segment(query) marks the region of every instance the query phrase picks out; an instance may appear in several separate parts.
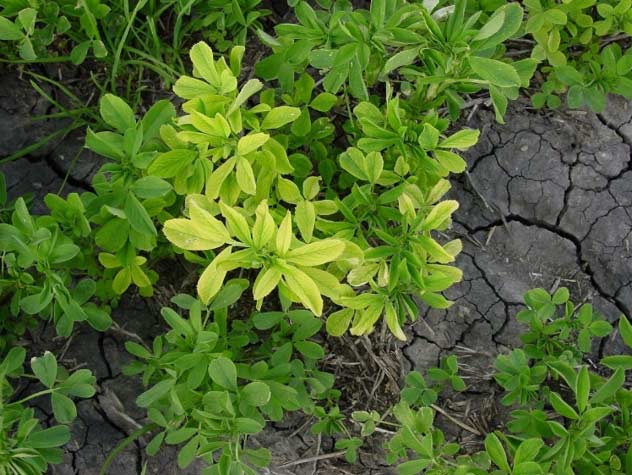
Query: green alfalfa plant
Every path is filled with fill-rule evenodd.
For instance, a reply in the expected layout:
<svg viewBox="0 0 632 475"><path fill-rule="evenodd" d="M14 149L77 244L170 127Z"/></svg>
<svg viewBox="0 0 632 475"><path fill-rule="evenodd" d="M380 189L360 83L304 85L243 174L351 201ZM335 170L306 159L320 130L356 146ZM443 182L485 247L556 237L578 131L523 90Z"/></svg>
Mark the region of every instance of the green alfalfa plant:
<svg viewBox="0 0 632 475"><path fill-rule="evenodd" d="M60 1L40 2L5 2L0 13L0 39L5 57L11 60L24 60L28 62L53 62L71 61L77 65L82 63L90 50L98 58L103 58L109 53L101 37L99 25L110 13L110 7L103 3L82 1L75 3ZM62 43L71 40L70 52L68 56L51 55L52 44L57 41Z"/></svg>
<svg viewBox="0 0 632 475"><path fill-rule="evenodd" d="M18 320L22 315L27 323L30 316L37 315L45 319L49 319L55 324L58 334L68 336L76 323L86 321L97 330L105 330L111 323L111 319L107 311L91 301L96 289L95 281L89 278L74 281L73 276L76 270L85 269L84 257L79 246L73 241L74 237L66 234L55 220L47 216L35 217L31 215L23 198L18 198L15 203L15 209L11 217L11 223L0 223L0 250L3 254L1 288L3 298L7 303L3 310ZM22 333L25 328L24 324L17 324L18 333Z"/></svg>
<svg viewBox="0 0 632 475"><path fill-rule="evenodd" d="M163 308L162 315L169 327L169 332L155 338L150 348L134 342L128 342L125 347L138 359L125 369L126 374L140 374L148 389L137 397L136 403L146 410L151 422L144 431L157 431L145 450L152 456L164 445L180 445L177 464L184 469L197 458L206 463L203 473L214 474L245 473L253 474L270 463L271 455L267 448L251 448L248 443L248 437L262 432L268 420L279 422L288 411L315 411L317 399L327 397L333 384L333 376L318 369L318 364L325 354L323 347L312 338L322 328L322 321L306 310L294 310L254 313L245 319L233 318L228 308L238 302L249 282L242 280L229 280L207 305L190 296L181 293L172 299L179 309Z"/></svg>
<svg viewBox="0 0 632 475"><path fill-rule="evenodd" d="M626 372L632 368L632 356L626 354L606 356L597 364L586 364L571 347L577 344L582 330L576 331L568 317L575 314L576 307L569 299L568 289L560 288L552 295L541 289L534 289L525 295L526 309L519 314L522 321L529 318L531 330L523 335L530 346L531 358L527 358L523 349L514 349L511 354L497 356L495 378L506 392L502 402L513 407L507 424L488 434L482 434L477 429L467 426L470 431L482 438L483 450L476 452L468 451L457 442L447 440L442 430L435 425L435 401L441 387L433 391L418 372L409 373L399 402L381 413L374 411L355 412L351 418L357 430L354 436L338 440L335 447L342 450L348 462L353 463L366 438L378 433L388 434L386 462L396 465L397 474L445 473L482 474L578 474L601 473L626 474L632 469L632 451L630 437L632 406L632 392L626 379ZM619 334L625 346L632 350L632 326L625 316L621 316L618 323ZM577 310L582 313L582 325L601 324L600 316L589 321L587 315L593 316L591 307L584 305ZM588 340L609 335L605 329L589 336ZM562 331L562 345L550 345ZM530 380L529 371L535 368L538 374L536 380ZM561 316L555 312L562 306ZM430 368L429 373L436 372L437 368Z"/></svg>
<svg viewBox="0 0 632 475"><path fill-rule="evenodd" d="M95 393L95 385L96 379L88 369L81 369L71 372L60 366L52 353L46 352L43 356L31 358L31 372L25 371L23 366L26 355L25 348L16 346L10 350L0 362L0 473L13 474L31 474L35 475L47 473L49 465L61 462L63 453L61 447L67 443L71 437L68 425L77 417L77 411L73 398L91 398ZM35 410L28 405L29 401L49 396L54 419L57 423L44 428L39 419L35 417ZM14 381L27 376L42 385L43 389L20 399L14 387Z"/></svg>
<svg viewBox="0 0 632 475"><path fill-rule="evenodd" d="M466 103L463 96L487 89L501 122L509 99L516 99L519 88L528 86L537 62L530 59L512 62L506 58L495 59L503 53L502 44L517 34L522 22L523 10L517 3L503 5L484 24L479 23L480 11L466 18L467 1L457 1L452 9L443 7L436 2L414 3L403 1L388 2L380 0L371 2L370 10L354 9L347 3L315 11L307 2L299 1L294 9L299 24L280 24L275 27L276 38L260 31L260 38L275 52L256 65L258 75L267 80L276 79L287 94L295 87L295 74L309 65L319 70L325 91L336 94L342 92L362 101L367 101L374 87L397 75L404 80L399 82L404 96L410 96L417 110L430 110L448 105L452 118L456 118Z"/></svg>
<svg viewBox="0 0 632 475"><path fill-rule="evenodd" d="M104 122L114 129L98 132L88 129L85 146L96 153L110 160L99 169L92 182L94 192L83 193L81 198L86 210L87 217L93 227L92 253L98 255L98 261L105 270L101 284L103 295L111 297L123 294L132 284L138 287L144 295L151 295L158 274L147 268L147 253L161 253L155 221L163 220L167 209L177 202L170 183L156 176L147 175L146 168L165 147L159 139L160 128L171 121L175 114L175 108L167 101L160 101L153 105L141 119L137 120L133 111L121 98L108 94L100 100L100 112Z"/></svg>
<svg viewBox="0 0 632 475"><path fill-rule="evenodd" d="M575 108L586 106L597 112L603 111L609 94L619 94L628 99L632 98L632 54L625 41L632 36L632 13L630 0L611 1L597 0L571 0L561 3L540 0L525 2L527 13L524 29L536 42L530 56L543 63L540 69L546 74L542 90L532 95L532 102L537 107L559 107L561 103L559 96L566 92L568 107Z"/></svg>
<svg viewBox="0 0 632 475"><path fill-rule="evenodd" d="M411 117L407 123L424 131L419 138L414 133L392 132L396 140L373 139L369 121L388 121L388 127L397 127L399 101L392 99L386 114L367 103L360 104L367 110L360 122L369 137L359 137L358 146L372 152L365 156L354 148L340 156L340 170L355 180L369 180L372 184L353 187L352 193L330 188L328 194L339 199L321 199L318 177L293 176L294 168L286 155L284 130L296 131L295 123L305 112L294 106L275 106L271 100L247 107L263 86L253 79L239 88L233 71L223 59L215 60L209 47L200 43L191 50L195 78L186 76L177 81L174 90L186 101L183 106L185 113L175 124L161 127L161 138L171 149L158 155L147 168L147 173L172 181L176 193L187 194L187 217L167 221L163 229L168 239L191 260L208 265L197 286L204 302L217 292L226 273L235 269L262 268L254 284L254 297L258 302L278 286L282 297L302 304L319 315L323 309L322 295L347 309L335 315L328 329L340 335L355 318L354 334L369 333L383 313L398 338L405 338L401 328L407 314L414 319L417 307L413 299L417 293L426 303L444 308L450 304L438 293L460 279L459 271L447 266L461 248L457 240L443 248L429 234L450 224L449 216L457 208L453 202L439 203L448 186L440 177L464 169L464 162L452 149L466 149L476 142L477 132L466 130L442 138L447 122L439 120L418 126L418 117ZM375 284L374 293L364 293L362 281L357 299L351 287L343 282L345 276L369 256L383 269L379 284ZM358 222L358 216L367 218L368 236L347 233L344 228ZM377 186L383 195L379 214L371 218L371 188ZM194 252L216 250L210 265ZM328 108L335 103L331 95L322 96L327 103L317 108ZM387 152L387 170L378 149ZM298 228L300 239L292 232L292 220ZM399 223L404 226L399 232L388 228ZM390 289L383 288L388 277L392 275ZM361 317L368 305L371 310L368 318ZM413 182L423 176L423 188ZM385 243L380 247L370 243L376 239ZM304 252L309 259L294 258ZM398 151L405 156L393 161ZM434 166L424 172L426 162ZM304 96L312 90L307 83ZM425 182L436 185L426 190ZM368 172L354 172L358 167Z"/></svg>

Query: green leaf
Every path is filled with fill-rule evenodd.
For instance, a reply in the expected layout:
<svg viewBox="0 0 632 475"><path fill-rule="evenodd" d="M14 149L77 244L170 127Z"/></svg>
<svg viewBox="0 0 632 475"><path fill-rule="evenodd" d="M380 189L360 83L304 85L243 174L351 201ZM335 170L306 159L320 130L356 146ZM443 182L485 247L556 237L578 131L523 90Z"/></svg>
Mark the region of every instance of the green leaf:
<svg viewBox="0 0 632 475"><path fill-rule="evenodd" d="M232 248L231 247L227 247L209 264L200 277L197 284L197 291L203 304L208 304L213 297L218 293L223 283L226 276L226 271L218 269L218 262L223 258L230 256Z"/></svg>
<svg viewBox="0 0 632 475"><path fill-rule="evenodd" d="M58 392L51 393L51 403L55 419L61 423L70 423L77 417L77 410L73 401L66 396Z"/></svg>
<svg viewBox="0 0 632 475"><path fill-rule="evenodd" d="M269 386L263 382L256 381L248 384L239 392L243 400L249 405L255 407L263 406L269 402L271 397L271 392Z"/></svg>
<svg viewBox="0 0 632 475"><path fill-rule="evenodd" d="M84 41L74 46L71 51L70 56L71 62L75 65L79 65L83 63L86 57L91 45L91 41L87 40L89 41Z"/></svg>
<svg viewBox="0 0 632 475"><path fill-rule="evenodd" d="M135 127L136 123L134 112L124 100L112 94L105 94L100 101L100 113L104 121L119 132L124 134L127 129Z"/></svg>
<svg viewBox="0 0 632 475"><path fill-rule="evenodd" d="M551 303L551 297L549 293L545 290L540 288L536 288L528 291L524 296L524 300L527 306L536 309L540 308Z"/></svg>
<svg viewBox="0 0 632 475"><path fill-rule="evenodd" d="M58 365L55 356L47 350L42 357L35 357L31 359L31 367L35 376L39 379L42 384L48 388L52 388L54 386L57 376Z"/></svg>
<svg viewBox="0 0 632 475"><path fill-rule="evenodd" d="M621 315L618 326L619 332L625 344L630 348L632 348L632 325L624 315Z"/></svg>
<svg viewBox="0 0 632 475"><path fill-rule="evenodd" d="M317 285L307 274L295 267L289 265L284 267L283 272L283 278L290 291L296 295L296 296L304 306L312 311L316 316L321 316L323 308L323 301Z"/></svg>
<svg viewBox="0 0 632 475"><path fill-rule="evenodd" d="M37 57L30 37L25 36L20 43L18 48L19 52L21 58L30 61L34 61Z"/></svg>
<svg viewBox="0 0 632 475"><path fill-rule="evenodd" d="M595 392L590 400L590 404L599 404L612 399L618 390L622 387L625 382L625 369L620 367L615 370L615 371L611 377Z"/></svg>
<svg viewBox="0 0 632 475"><path fill-rule="evenodd" d="M577 382L575 390L576 399L577 407L580 413L584 412L587 406L590 392L590 380L588 370L584 365L580 370L577 377Z"/></svg>
<svg viewBox="0 0 632 475"><path fill-rule="evenodd" d="M198 437L194 437L179 451L177 460L178 466L182 469L187 468L194 460L197 454L199 443Z"/></svg>
<svg viewBox="0 0 632 475"><path fill-rule="evenodd" d="M570 294L568 289L564 287L560 287L554 294L552 298L552 303L556 305L561 305L567 302L569 299Z"/></svg>
<svg viewBox="0 0 632 475"><path fill-rule="evenodd" d="M137 180L131 187L131 189L134 193L137 196L144 199L148 199L160 197L166 195L172 188L168 182L156 176L147 176Z"/></svg>
<svg viewBox="0 0 632 475"><path fill-rule="evenodd" d="M348 308L344 308L329 315L327 319L326 325L326 329L329 334L333 336L341 336L347 331L353 317L354 313L353 309Z"/></svg>
<svg viewBox="0 0 632 475"><path fill-rule="evenodd" d="M169 431L165 438L165 442L170 445L178 445L190 439L198 432L198 429L194 427L182 427L175 430Z"/></svg>
<svg viewBox="0 0 632 475"><path fill-rule="evenodd" d="M282 273L280 267L272 265L271 267L263 269L258 275L253 286L253 296L256 301L262 299L271 293L276 287L281 279Z"/></svg>
<svg viewBox="0 0 632 475"><path fill-rule="evenodd" d="M160 449L165 437L165 432L163 431L154 436L145 448L147 455L152 456L156 455Z"/></svg>
<svg viewBox="0 0 632 475"><path fill-rule="evenodd" d="M298 107L282 106L274 108L268 112L261 124L262 129L277 129L297 119L301 115L301 111Z"/></svg>
<svg viewBox="0 0 632 475"><path fill-rule="evenodd" d="M198 42L192 47L191 47L189 55L195 68L194 70L197 75L205 80L210 84L217 85L220 83L220 77L215 65L213 57L213 52L209 45L203 42Z"/></svg>
<svg viewBox="0 0 632 475"><path fill-rule="evenodd" d="M227 227L231 234L235 236L243 243L252 243L251 228L246 219L237 209L227 205L223 202L220 202L220 206L221 212L226 220Z"/></svg>
<svg viewBox="0 0 632 475"><path fill-rule="evenodd" d="M316 217L316 213L314 205L311 201L301 200L296 207L294 220L300 232L302 237L306 242L310 242L312 240Z"/></svg>
<svg viewBox="0 0 632 475"><path fill-rule="evenodd" d="M18 18L21 25L28 35L32 35L34 32L35 24L38 12L33 8L25 8L20 10L18 14Z"/></svg>
<svg viewBox="0 0 632 475"><path fill-rule="evenodd" d="M131 272L129 268L123 268L117 273L112 282L112 290L119 295L123 294L127 290L131 284Z"/></svg>
<svg viewBox="0 0 632 475"><path fill-rule="evenodd" d="M425 469L432 463L432 459L417 459L415 460L410 460L400 464L397 467L397 475L416 475L424 472Z"/></svg>
<svg viewBox="0 0 632 475"><path fill-rule="evenodd" d="M453 173L461 173L466 170L467 164L465 160L461 157L455 153L445 150L436 150L432 153L434 153L435 157L441 166L445 168L448 172Z"/></svg>
<svg viewBox="0 0 632 475"><path fill-rule="evenodd" d="M571 66L565 65L563 66L559 66L554 69L555 74L560 81L565 84L569 86L578 85L583 85L584 81L583 75Z"/></svg>
<svg viewBox="0 0 632 475"><path fill-rule="evenodd" d="M249 287L249 281L245 279L231 279L224 285L214 299L212 303L209 307L210 310L215 310L227 308L237 302L243 293L245 289Z"/></svg>
<svg viewBox="0 0 632 475"><path fill-rule="evenodd" d="M440 131L430 124L426 123L423 127L422 133L419 135L418 142L424 149L429 150L434 150L438 146L439 142L440 135Z"/></svg>
<svg viewBox="0 0 632 475"><path fill-rule="evenodd" d="M386 74L398 69L403 66L407 66L412 64L418 59L420 50L418 46L402 50L398 52L389 58L384 65L381 73Z"/></svg>
<svg viewBox="0 0 632 475"><path fill-rule="evenodd" d="M490 50L506 40L514 36L519 30L522 24L524 15L522 7L517 3L512 2L503 6L496 11L480 31L485 30L483 34L484 38L476 37L473 46L476 51ZM496 27L498 21L496 17L502 17L502 25L496 32L491 33Z"/></svg>
<svg viewBox="0 0 632 475"><path fill-rule="evenodd" d="M243 453L249 462L256 466L260 468L264 468L268 466L271 462L272 455L269 449L263 447L258 449L245 449Z"/></svg>
<svg viewBox="0 0 632 475"><path fill-rule="evenodd" d="M447 200L439 203L433 207L424 220L422 224L422 230L426 231L430 230L439 229L450 219L452 214L459 208L459 202L452 200Z"/></svg>
<svg viewBox="0 0 632 475"><path fill-rule="evenodd" d="M63 425L58 425L44 430L31 432L25 440L25 446L40 449L60 447L64 445L70 441L70 431L68 427Z"/></svg>
<svg viewBox="0 0 632 475"><path fill-rule="evenodd" d="M304 356L311 359L318 360L322 359L325 355L324 348L316 342L308 341L300 341L294 343L295 348Z"/></svg>
<svg viewBox="0 0 632 475"><path fill-rule="evenodd" d="M487 39L498 32L502 27L505 20L505 13L502 9L493 15L480 29L476 35L473 39L473 41L477 41Z"/></svg>
<svg viewBox="0 0 632 475"><path fill-rule="evenodd" d="M487 453L496 466L505 471L510 472L511 470L508 463L507 456L502 444L498 438L494 433L490 433L486 438L484 443Z"/></svg>
<svg viewBox="0 0 632 475"><path fill-rule="evenodd" d="M193 99L202 96L215 94L217 92L216 88L203 81L187 76L181 76L176 82L173 88L176 95L184 99Z"/></svg>
<svg viewBox="0 0 632 475"><path fill-rule="evenodd" d="M99 155L110 158L119 162L125 155L123 148L123 137L115 133L107 131L95 133L89 127L86 134L86 147Z"/></svg>
<svg viewBox="0 0 632 475"><path fill-rule="evenodd" d="M258 92L263 88L263 83L257 79L251 79L242 87L238 95L233 102L225 115L230 116L234 112L240 108L249 98Z"/></svg>
<svg viewBox="0 0 632 475"><path fill-rule="evenodd" d="M455 148L459 150L466 150L476 144L480 135L480 131L476 129L464 129L457 132L444 140L440 142L439 147L444 148Z"/></svg>
<svg viewBox="0 0 632 475"><path fill-rule="evenodd" d="M0 365L0 372L4 374L11 374L17 370L21 370L26 356L26 351L23 347L18 346L11 348L5 358Z"/></svg>
<svg viewBox="0 0 632 475"><path fill-rule="evenodd" d="M143 140L146 142L159 136L161 126L166 124L172 120L176 115L176 111L174 105L168 100L161 100L157 102L146 112L141 121L143 136Z"/></svg>
<svg viewBox="0 0 632 475"><path fill-rule="evenodd" d="M608 335L612 332L612 325L608 322L604 320L594 320L590 325L589 330L590 328L590 333L594 336L600 337L604 337Z"/></svg>
<svg viewBox="0 0 632 475"><path fill-rule="evenodd" d="M569 404L565 402L559 394L555 392L550 392L549 400L555 411L560 415L566 418L574 420L580 419L577 413Z"/></svg>
<svg viewBox="0 0 632 475"><path fill-rule="evenodd" d="M512 64L518 73L521 79L521 87L527 88L530 84L531 79L533 76L537 67L538 63L535 59L527 58L525 59L513 62Z"/></svg>
<svg viewBox="0 0 632 475"><path fill-rule="evenodd" d="M189 207L189 212L192 219L186 219L180 218L168 220L164 223L163 231L168 240L180 248L188 250L207 250L214 249L221 246L230 240L230 236L224 224L198 205L191 201Z"/></svg>
<svg viewBox="0 0 632 475"><path fill-rule="evenodd" d="M150 165L147 171L151 175L163 178L170 178L175 176L182 170L193 162L198 156L198 152L194 150L180 149L174 149L159 155Z"/></svg>
<svg viewBox="0 0 632 475"><path fill-rule="evenodd" d="M246 158L240 157L236 163L236 179L239 186L242 191L247 194L251 195L255 195L256 191L256 182L254 174L252 167L250 163Z"/></svg>
<svg viewBox="0 0 632 475"><path fill-rule="evenodd" d="M263 430L264 426L256 420L248 418L242 417L238 417L235 422L236 422L235 426L237 431L243 434L255 434Z"/></svg>
<svg viewBox="0 0 632 475"><path fill-rule="evenodd" d="M334 107L338 100L337 96L328 92L324 92L315 97L309 105L309 107L320 112L327 112Z"/></svg>
<svg viewBox="0 0 632 475"><path fill-rule="evenodd" d="M210 362L208 371L209 375L214 382L223 388L233 390L237 390L237 371L234 363L226 357L219 357Z"/></svg>
<svg viewBox="0 0 632 475"><path fill-rule="evenodd" d="M472 69L478 76L492 84L501 87L517 87L521 85L521 80L515 68L509 64L495 60L476 56L472 56L467 59Z"/></svg>
<svg viewBox="0 0 632 475"><path fill-rule="evenodd" d="M546 10L546 16L547 20L554 24L563 25L567 24L567 16L561 9L554 8Z"/></svg>
<svg viewBox="0 0 632 475"><path fill-rule="evenodd" d="M167 306L161 309L161 314L169 326L174 330L181 335L185 337L189 337L193 334L193 330L191 324L186 320L181 317L177 312Z"/></svg>
<svg viewBox="0 0 632 475"><path fill-rule="evenodd" d="M18 26L4 16L0 16L0 40L13 41L23 39L24 35Z"/></svg>
<svg viewBox="0 0 632 475"><path fill-rule="evenodd" d="M339 257L345 249L345 245L343 241L336 239L325 239L304 245L290 251L286 255L287 262L298 265L310 267L317 266L333 261Z"/></svg>
<svg viewBox="0 0 632 475"><path fill-rule="evenodd" d="M167 379L159 382L151 388L138 396L136 400L136 403L139 407L146 408L150 406L168 394L171 389L174 385L175 381L171 379Z"/></svg>
<svg viewBox="0 0 632 475"><path fill-rule="evenodd" d="M366 168L366 159L360 150L352 147L343 152L339 157L340 166L346 171L355 177L361 180L369 181L369 177Z"/></svg>
<svg viewBox="0 0 632 475"><path fill-rule="evenodd" d="M256 313L253 317L253 322L256 329L263 330L268 330L276 326L282 321L284 317L284 312L273 311L271 312L266 312Z"/></svg>
<svg viewBox="0 0 632 475"><path fill-rule="evenodd" d="M133 193L128 193L124 209L126 215L130 225L133 229L144 235L157 236L157 231L147 211Z"/></svg>
<svg viewBox="0 0 632 475"><path fill-rule="evenodd" d="M531 461L536 459L537 454L544 445L543 440L538 438L533 438L522 441L514 456L514 465L518 465L522 463Z"/></svg>
<svg viewBox="0 0 632 475"><path fill-rule="evenodd" d="M238 143L237 150L240 155L245 155L254 151L258 149L264 145L269 139L269 135L265 133L252 133L241 138Z"/></svg>

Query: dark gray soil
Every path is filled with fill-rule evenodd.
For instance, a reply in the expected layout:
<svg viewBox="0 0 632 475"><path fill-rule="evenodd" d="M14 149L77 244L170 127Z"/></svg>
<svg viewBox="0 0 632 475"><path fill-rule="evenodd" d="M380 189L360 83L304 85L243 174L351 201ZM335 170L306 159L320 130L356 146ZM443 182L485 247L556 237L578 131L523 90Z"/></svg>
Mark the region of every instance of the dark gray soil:
<svg viewBox="0 0 632 475"><path fill-rule="evenodd" d="M446 293L456 304L447 311L429 311L413 328L415 336L404 351L409 366L420 370L438 363L441 356L458 353L471 383L466 404L456 401L450 408L472 424L486 430L493 428L496 412L501 411L493 399L493 385L483 383L491 378L494 355L517 346L522 329L514 317L520 307L523 293L534 286L552 290L560 286L569 287L575 302L589 301L612 322L622 313L632 314L632 105L613 97L604 115L580 112L535 112L517 104L508 114L505 125L495 124L491 113L484 111L475 115L470 125L483 130L479 144L467 154L469 171L454 182L452 197L460 202L452 233L463 239L464 249L456 263L464 272L464 280ZM616 334L595 350L601 354L615 354L624 351Z"/></svg>
<svg viewBox="0 0 632 475"><path fill-rule="evenodd" d="M481 142L467 154L469 173L454 179L452 197L461 203L451 234L463 238L464 250L456 263L464 272L464 281L446 292L457 303L447 311L423 311L423 318L410 331L412 340L402 348L407 368L425 369L438 363L441 356L457 352L470 386L465 396L445 401L445 410L482 431L492 429L499 411L490 377L494 355L519 345L520 328L513 317L519 309L523 293L532 287L569 287L576 301L593 301L595 306L613 322L623 312L632 313L632 106L614 98L604 115L580 112L536 112L518 104L508 113L505 126L494 123L490 111L477 111L469 125L482 129ZM143 424L143 413L134 407L134 399L142 390L140 382L121 374L121 369L129 359L122 345L127 339L139 338L148 341L162 330L156 305L132 295L113 313L118 326L102 335L83 327L68 342L55 339L49 332L36 343L34 350L52 349L69 368L81 364L95 371L100 386L97 398L79 403L79 414L64 463L53 468L51 474L94 475L113 446ZM11 194L36 193L35 210L41 210L40 198L47 192L57 192L65 181L63 192L89 189L89 180L99 163L93 155L81 151L81 138L73 134L31 157L0 166L7 175ZM59 124L32 125L25 117L46 108L24 82L12 78L2 81L0 89L0 157L7 156ZM274 467L316 454L318 443L306 428L295 433L306 420L301 418L269 429L252 443L269 447L275 455ZM165 449L149 460L142 449L145 439L124 450L108 472L117 475L138 475L145 463L149 474L197 474L199 466L180 471L175 464L175 449ZM325 461L315 467L312 463L290 469L272 468L267 474L345 474ZM595 350L606 355L623 351L615 336ZM390 473L382 467L374 466L368 457L359 473L370 475ZM321 441L320 454L334 450L327 441Z"/></svg>

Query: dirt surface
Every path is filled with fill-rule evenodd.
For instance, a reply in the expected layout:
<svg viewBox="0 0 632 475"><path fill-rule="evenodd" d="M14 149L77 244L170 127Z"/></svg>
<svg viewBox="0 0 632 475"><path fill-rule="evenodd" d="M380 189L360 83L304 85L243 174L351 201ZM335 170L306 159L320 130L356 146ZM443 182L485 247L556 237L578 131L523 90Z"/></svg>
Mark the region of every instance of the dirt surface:
<svg viewBox="0 0 632 475"><path fill-rule="evenodd" d="M413 329L415 336L403 350L409 366L420 370L437 364L441 356L457 353L471 385L468 391L451 404L447 402L448 408L474 426L486 431L493 428L502 409L496 403L491 379L494 355L518 346L521 327L514 317L520 307L524 292L536 286L551 290L559 286L568 286L575 302L589 301L612 322L622 313L632 314L632 105L613 97L608 109L602 115L580 112L536 112L518 104L508 113L505 125L495 124L492 112L484 111L475 115L469 126L483 130L479 144L467 154L469 172L455 180L451 197L461 202L452 233L463 239L464 249L456 263L464 272L464 280L446 293L456 304L447 311L430 311ZM616 354L625 351L616 335L603 341L596 352L600 354Z"/></svg>
<svg viewBox="0 0 632 475"><path fill-rule="evenodd" d="M519 104L509 111L505 125L494 124L492 112L482 110L473 115L470 126L482 129L481 142L467 154L469 173L456 178L451 196L461 203L451 234L462 237L465 249L456 263L464 272L464 281L446 292L457 303L447 311L423 311L423 318L409 331L414 335L403 349L405 367L422 370L437 364L441 356L457 352L470 387L465 394L443 402L445 410L483 432L494 428L502 409L497 406L491 376L494 355L518 345L520 328L514 318L526 290L538 286L551 289L561 285L569 287L576 301L589 300L612 321L622 312L632 313L632 105L614 98L604 115L580 112L534 112ZM129 359L123 347L125 340L139 338L148 341L162 330L157 306L136 296L129 296L113 314L118 327L102 334L81 327L68 342L56 338L48 331L34 344L34 352L49 349L59 354L67 367L82 365L96 372L100 391L95 399L79 403L79 414L63 464L53 467L51 474L95 475L110 449L143 423L143 414L133 403L142 388L138 380L121 375L122 368ZM81 149L81 137L72 135L33 156L0 166L7 176L11 196L34 192L34 211L42 211L41 198L46 192L88 190L90 177L100 164L95 157ZM270 474L324 474L351 473L352 468L337 469L328 461L284 469L279 465L317 454L318 441L303 427L307 419L298 417L270 429L252 441L270 448L276 456ZM44 107L25 82L14 79L0 83L0 158L10 155L43 131L27 121L26 116ZM180 471L175 464L175 448L166 448L149 460L141 449L148 440L143 439L127 448L116 460L108 473L119 475L138 475L145 463L149 474L197 474L199 465ZM391 473L365 456L354 472L370 475ZM595 350L604 355L623 351L615 337ZM443 419L450 435L477 442ZM321 440L319 453L332 452L331 441ZM47 130L60 124L46 123Z"/></svg>

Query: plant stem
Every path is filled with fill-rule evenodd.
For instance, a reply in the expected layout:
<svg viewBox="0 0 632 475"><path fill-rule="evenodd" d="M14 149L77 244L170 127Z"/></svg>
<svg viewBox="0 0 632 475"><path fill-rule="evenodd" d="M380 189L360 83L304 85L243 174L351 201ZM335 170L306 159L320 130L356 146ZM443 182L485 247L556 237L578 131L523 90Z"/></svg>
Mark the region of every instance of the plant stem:
<svg viewBox="0 0 632 475"><path fill-rule="evenodd" d="M43 390L36 393L30 395L18 401L8 404L8 406L14 405L18 405L23 404L28 401L45 395L50 394L56 390L52 389L46 389L48 390Z"/></svg>
<svg viewBox="0 0 632 475"><path fill-rule="evenodd" d="M127 437L117 444L117 445L108 455L100 469L99 475L105 475L108 468L117 456L134 441L143 435L149 432L158 426L154 423L150 423L140 428L133 432Z"/></svg>
<svg viewBox="0 0 632 475"><path fill-rule="evenodd" d="M140 0L137 4L132 12L128 22L119 43L114 57L114 61L112 67L112 71L110 80L111 84L111 89L112 93L116 93L116 80L120 59L125 42L128 36L136 16L140 10L145 5L147 0Z"/></svg>

